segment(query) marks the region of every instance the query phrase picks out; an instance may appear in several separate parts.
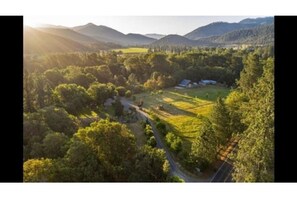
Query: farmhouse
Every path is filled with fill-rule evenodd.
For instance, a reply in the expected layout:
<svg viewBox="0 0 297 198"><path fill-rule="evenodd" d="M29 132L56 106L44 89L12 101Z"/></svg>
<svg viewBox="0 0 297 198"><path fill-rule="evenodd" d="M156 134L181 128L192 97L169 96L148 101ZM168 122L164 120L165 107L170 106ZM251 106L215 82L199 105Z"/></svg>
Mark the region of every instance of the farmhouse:
<svg viewBox="0 0 297 198"><path fill-rule="evenodd" d="M199 85L215 85L217 82L213 80L201 80L200 82L199 80Z"/></svg>

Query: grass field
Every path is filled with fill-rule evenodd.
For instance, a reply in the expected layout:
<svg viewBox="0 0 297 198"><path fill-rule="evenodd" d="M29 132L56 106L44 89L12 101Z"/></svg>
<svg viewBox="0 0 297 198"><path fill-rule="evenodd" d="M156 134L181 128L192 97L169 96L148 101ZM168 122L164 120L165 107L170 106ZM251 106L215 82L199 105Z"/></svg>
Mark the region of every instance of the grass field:
<svg viewBox="0 0 297 198"><path fill-rule="evenodd" d="M120 52L118 51L122 51L124 54L128 54L143 53L147 53L148 51L148 49L146 48L123 48L121 49L115 49L112 51Z"/></svg>
<svg viewBox="0 0 297 198"><path fill-rule="evenodd" d="M201 121L197 116L198 115L208 116L211 109L217 97L220 96L224 97L229 94L229 89L217 86L205 86L205 87L189 89L179 89L171 88L163 90L162 93L144 93L135 95L136 97L136 101L143 100L144 103L143 107L153 112L171 128L169 129L184 140L184 147L186 150L190 149L190 144L194 139ZM157 107L159 105L163 105L164 110L158 110Z"/></svg>

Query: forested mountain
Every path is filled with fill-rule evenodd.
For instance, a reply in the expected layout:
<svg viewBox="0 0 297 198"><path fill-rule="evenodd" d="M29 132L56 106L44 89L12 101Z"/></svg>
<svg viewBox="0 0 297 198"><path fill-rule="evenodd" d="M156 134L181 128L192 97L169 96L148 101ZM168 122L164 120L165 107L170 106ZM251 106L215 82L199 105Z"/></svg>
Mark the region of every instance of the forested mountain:
<svg viewBox="0 0 297 198"><path fill-rule="evenodd" d="M184 36L189 39L196 40L203 38L214 36L219 36L229 32L241 29L252 28L261 25L268 24L272 24L273 22L273 17L266 17L266 18L246 19L243 20L238 23L217 22L212 23L205 26L200 27L190 32L185 35Z"/></svg>
<svg viewBox="0 0 297 198"><path fill-rule="evenodd" d="M97 40L105 42L112 42L118 44L127 46L130 45L143 45L151 43L156 40L139 34L128 34L126 35L118 31L103 25L98 26L92 23L85 24L87 25L73 27L73 30L91 37Z"/></svg>
<svg viewBox="0 0 297 198"><path fill-rule="evenodd" d="M193 46L216 47L222 47L230 45L246 44L255 45L269 45L273 44L274 40L274 25L261 25L263 26L258 26L254 28L237 30L224 34L220 36L216 36L205 38L201 38L197 40L190 40L185 37L177 35L169 35L151 44L152 47L163 46Z"/></svg>
<svg viewBox="0 0 297 198"><path fill-rule="evenodd" d="M24 30L24 44L25 54L43 54L47 53L68 52L88 52L102 50L106 50L114 48L118 48L122 46L111 43L106 43L98 41L94 39L78 33L74 31L69 29L55 28L43 28L37 29L30 27L26 26Z"/></svg>
<svg viewBox="0 0 297 198"><path fill-rule="evenodd" d="M243 29L230 32L225 34L221 36L217 36L206 38L204 38L197 40L198 45L199 44L207 43L210 45L218 45L239 44L243 44L262 45L266 45L273 44L274 42L274 25L265 25L261 26L258 26L254 28L248 29Z"/></svg>
<svg viewBox="0 0 297 198"><path fill-rule="evenodd" d="M178 35L168 35L158 40L151 44L151 46L195 46L196 44L196 42L192 40L188 39L185 37Z"/></svg>

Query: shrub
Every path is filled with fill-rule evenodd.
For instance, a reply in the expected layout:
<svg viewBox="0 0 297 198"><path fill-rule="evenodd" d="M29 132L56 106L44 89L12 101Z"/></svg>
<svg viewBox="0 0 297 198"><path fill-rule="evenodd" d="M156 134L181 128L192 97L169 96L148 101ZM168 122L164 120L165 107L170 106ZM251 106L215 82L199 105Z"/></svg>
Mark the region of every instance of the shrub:
<svg viewBox="0 0 297 198"><path fill-rule="evenodd" d="M160 122L159 121L156 125L157 130L164 135L166 135L166 125L164 123Z"/></svg>
<svg viewBox="0 0 297 198"><path fill-rule="evenodd" d="M152 147L156 147L157 143L155 138L156 137L152 136L147 140L147 144Z"/></svg>
<svg viewBox="0 0 297 198"><path fill-rule="evenodd" d="M128 98L130 98L132 94L130 90L128 90L125 92L125 96Z"/></svg>

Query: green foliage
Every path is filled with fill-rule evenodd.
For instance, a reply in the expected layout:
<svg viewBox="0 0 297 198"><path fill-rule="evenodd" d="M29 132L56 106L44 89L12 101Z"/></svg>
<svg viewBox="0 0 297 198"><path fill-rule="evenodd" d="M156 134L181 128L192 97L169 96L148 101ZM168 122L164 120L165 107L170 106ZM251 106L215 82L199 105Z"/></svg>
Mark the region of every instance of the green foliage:
<svg viewBox="0 0 297 198"><path fill-rule="evenodd" d="M41 158L43 159L32 159L25 162L23 166L24 174L23 178L25 182L52 182L54 179L54 163L52 159L45 159Z"/></svg>
<svg viewBox="0 0 297 198"><path fill-rule="evenodd" d="M162 122L157 122L156 127L157 129L161 134L166 135L167 131L166 129L166 125Z"/></svg>
<svg viewBox="0 0 297 198"><path fill-rule="evenodd" d="M242 103L247 102L247 99L245 95L244 97L244 94L238 91L232 91L228 96L225 101L227 107L229 112L230 118L230 130L232 134L235 134L242 133L246 128L245 124L242 122L243 114L240 108Z"/></svg>
<svg viewBox="0 0 297 198"><path fill-rule="evenodd" d="M173 176L169 178L168 181L169 182L173 182L184 183L185 181L179 177L177 176Z"/></svg>
<svg viewBox="0 0 297 198"><path fill-rule="evenodd" d="M239 149L235 158L233 179L238 182L274 182L274 70L273 59L267 61L267 63L264 68L264 72L262 76L250 91L249 95L250 99L248 103L244 105L246 112L244 121L248 128L243 132L243 136L238 145Z"/></svg>
<svg viewBox="0 0 297 198"><path fill-rule="evenodd" d="M259 55L255 54L249 54L247 58L244 63L244 67L240 75L240 79L238 82L238 84L244 93L247 93L253 86L257 81L260 76L262 75L263 69L263 65L261 64Z"/></svg>
<svg viewBox="0 0 297 198"><path fill-rule="evenodd" d="M152 136L147 140L147 144L152 147L156 147L157 143L155 138L156 137Z"/></svg>
<svg viewBox="0 0 297 198"><path fill-rule="evenodd" d="M199 167L201 171L205 170L216 158L216 153L217 145L216 136L215 132L211 123L208 119L205 119L199 129L199 131L198 135L192 145L190 157L191 157L191 160L195 167Z"/></svg>
<svg viewBox="0 0 297 198"><path fill-rule="evenodd" d="M148 124L145 123L145 128L144 132L145 130L145 135L149 138L153 136L153 132L152 127Z"/></svg>
<svg viewBox="0 0 297 198"><path fill-rule="evenodd" d="M65 135L63 133L59 133L55 132L57 133L49 133L43 140L43 148L44 156L48 158L56 158L63 157L68 149L68 145L67 144L69 140L69 138Z"/></svg>
<svg viewBox="0 0 297 198"><path fill-rule="evenodd" d="M130 90L127 90L125 93L125 97L130 98L132 94Z"/></svg>
<svg viewBox="0 0 297 198"><path fill-rule="evenodd" d="M60 84L54 89L53 93L54 101L55 99L57 105L60 105L66 109L69 113L77 115L80 111L81 111L89 104L90 100L90 99L85 89L85 88L82 87L75 84Z"/></svg>
<svg viewBox="0 0 297 198"><path fill-rule="evenodd" d="M135 142L134 137L124 124L122 125L118 123L105 120L103 120L96 122L92 123L90 127L82 128L75 134L75 138L81 141L91 148L93 152L95 152L97 158L100 162L104 168L106 177L105 176L105 181L127 181L128 177L131 172L130 168L132 168L133 163L133 159L136 152Z"/></svg>
<svg viewBox="0 0 297 198"><path fill-rule="evenodd" d="M62 108L51 106L50 106L40 110L40 111L44 117L47 124L51 129L51 130L63 133L69 136L69 137L73 135L78 129L78 126L79 122L75 116L68 114L66 110Z"/></svg>
<svg viewBox="0 0 297 198"><path fill-rule="evenodd" d="M126 92L126 88L121 86L120 86L116 88L116 90L119 96L120 96L124 97Z"/></svg>
<svg viewBox="0 0 297 198"><path fill-rule="evenodd" d="M168 168L168 162L166 159L164 150L150 147L151 146L144 146L138 154L137 153L136 160L135 169L131 173L129 181L138 182L136 181L149 182L165 182L168 175L170 171Z"/></svg>
<svg viewBox="0 0 297 198"><path fill-rule="evenodd" d="M123 115L124 106L122 104L119 98L117 98L112 104L113 107L115 112L115 116L119 117Z"/></svg>
<svg viewBox="0 0 297 198"><path fill-rule="evenodd" d="M210 115L210 120L212 123L214 131L216 135L217 140L219 144L224 145L226 144L231 135L230 124L230 118L228 110L222 98L219 97L213 108Z"/></svg>
<svg viewBox="0 0 297 198"><path fill-rule="evenodd" d="M165 140L168 147L175 152L179 153L182 149L182 142L181 138L177 136L173 133L172 132L168 132L165 137Z"/></svg>
<svg viewBox="0 0 297 198"><path fill-rule="evenodd" d="M112 88L105 84L95 83L93 83L89 88L87 91L87 92L95 104L101 106L99 105L103 105L106 100L111 96L114 95Z"/></svg>

